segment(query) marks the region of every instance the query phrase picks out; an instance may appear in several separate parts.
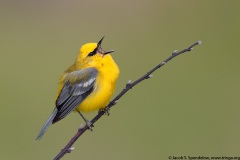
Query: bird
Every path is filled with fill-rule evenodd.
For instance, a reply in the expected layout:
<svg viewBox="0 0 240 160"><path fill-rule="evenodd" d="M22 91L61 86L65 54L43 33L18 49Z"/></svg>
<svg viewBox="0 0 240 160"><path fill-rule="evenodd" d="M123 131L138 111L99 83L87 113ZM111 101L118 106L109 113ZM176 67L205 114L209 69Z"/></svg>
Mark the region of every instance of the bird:
<svg viewBox="0 0 240 160"><path fill-rule="evenodd" d="M97 110L104 110L106 106L109 102L112 95L115 89L116 83L120 73L118 65L115 62L110 54L115 50L105 51L102 49L101 44L104 38L103 36L98 43L87 43L82 45L75 61L68 69L64 71L60 78L56 97L55 102L55 107L52 113L43 126L36 138L36 140L40 140L50 125L56 123L64 118L72 112L78 112L83 119L86 123L90 130L93 125L83 116L82 112L91 112Z"/></svg>

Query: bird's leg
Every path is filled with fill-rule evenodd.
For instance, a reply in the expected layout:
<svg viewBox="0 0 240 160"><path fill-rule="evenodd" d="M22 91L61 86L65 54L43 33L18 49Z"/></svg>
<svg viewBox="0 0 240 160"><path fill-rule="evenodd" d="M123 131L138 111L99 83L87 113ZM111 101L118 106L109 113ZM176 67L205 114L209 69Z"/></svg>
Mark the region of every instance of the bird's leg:
<svg viewBox="0 0 240 160"><path fill-rule="evenodd" d="M92 127L94 127L92 123L85 118L79 110L78 112L82 118L83 118L86 123L86 124L88 127L90 131L92 131Z"/></svg>
<svg viewBox="0 0 240 160"><path fill-rule="evenodd" d="M109 113L110 109L107 107L103 109L98 110L100 111L99 112L103 111L105 115L109 116L110 115L110 111Z"/></svg>

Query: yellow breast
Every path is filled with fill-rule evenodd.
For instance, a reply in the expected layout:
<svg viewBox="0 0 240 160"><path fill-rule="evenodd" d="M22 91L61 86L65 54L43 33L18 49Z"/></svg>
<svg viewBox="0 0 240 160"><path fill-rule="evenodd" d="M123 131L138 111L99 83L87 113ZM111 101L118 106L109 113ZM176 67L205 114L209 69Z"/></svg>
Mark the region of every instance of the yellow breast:
<svg viewBox="0 0 240 160"><path fill-rule="evenodd" d="M93 92L89 94L86 98L79 106L75 111L88 112L105 108L105 107L109 102L112 95L114 91L116 83L116 81L119 75L119 69L118 67L110 55L105 55L102 62L102 65L95 69L99 70L98 71L98 75L95 83Z"/></svg>

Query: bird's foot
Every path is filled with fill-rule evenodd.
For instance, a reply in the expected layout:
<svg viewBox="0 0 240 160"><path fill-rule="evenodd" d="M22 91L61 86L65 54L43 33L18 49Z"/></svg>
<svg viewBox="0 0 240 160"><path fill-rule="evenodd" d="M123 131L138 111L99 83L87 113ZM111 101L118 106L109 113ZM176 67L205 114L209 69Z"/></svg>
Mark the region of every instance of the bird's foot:
<svg viewBox="0 0 240 160"><path fill-rule="evenodd" d="M110 115L110 111L109 113L110 109L108 107L107 108L101 109L100 108L99 112L103 111L105 115L109 116Z"/></svg>
<svg viewBox="0 0 240 160"><path fill-rule="evenodd" d="M82 114L80 111L78 112L81 117L82 117L86 124L86 125L90 131L94 131L92 129L94 126L92 122L87 120Z"/></svg>
<svg viewBox="0 0 240 160"><path fill-rule="evenodd" d="M93 131L92 127L93 128L94 127L93 123L87 120L85 121L87 126L90 131Z"/></svg>

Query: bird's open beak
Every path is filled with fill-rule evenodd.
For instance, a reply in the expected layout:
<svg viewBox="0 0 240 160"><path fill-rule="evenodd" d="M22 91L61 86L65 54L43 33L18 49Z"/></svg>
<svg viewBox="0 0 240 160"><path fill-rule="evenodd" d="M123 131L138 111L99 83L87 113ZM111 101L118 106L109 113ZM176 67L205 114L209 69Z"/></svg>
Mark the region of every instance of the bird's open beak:
<svg viewBox="0 0 240 160"><path fill-rule="evenodd" d="M104 35L98 43L98 46L101 46L101 44L105 36Z"/></svg>
<svg viewBox="0 0 240 160"><path fill-rule="evenodd" d="M101 48L101 44L104 38L103 36L100 41L99 41L97 45L98 49L97 47L98 54L99 53L103 54L103 56L108 54L114 52L114 50L106 51L105 51Z"/></svg>

